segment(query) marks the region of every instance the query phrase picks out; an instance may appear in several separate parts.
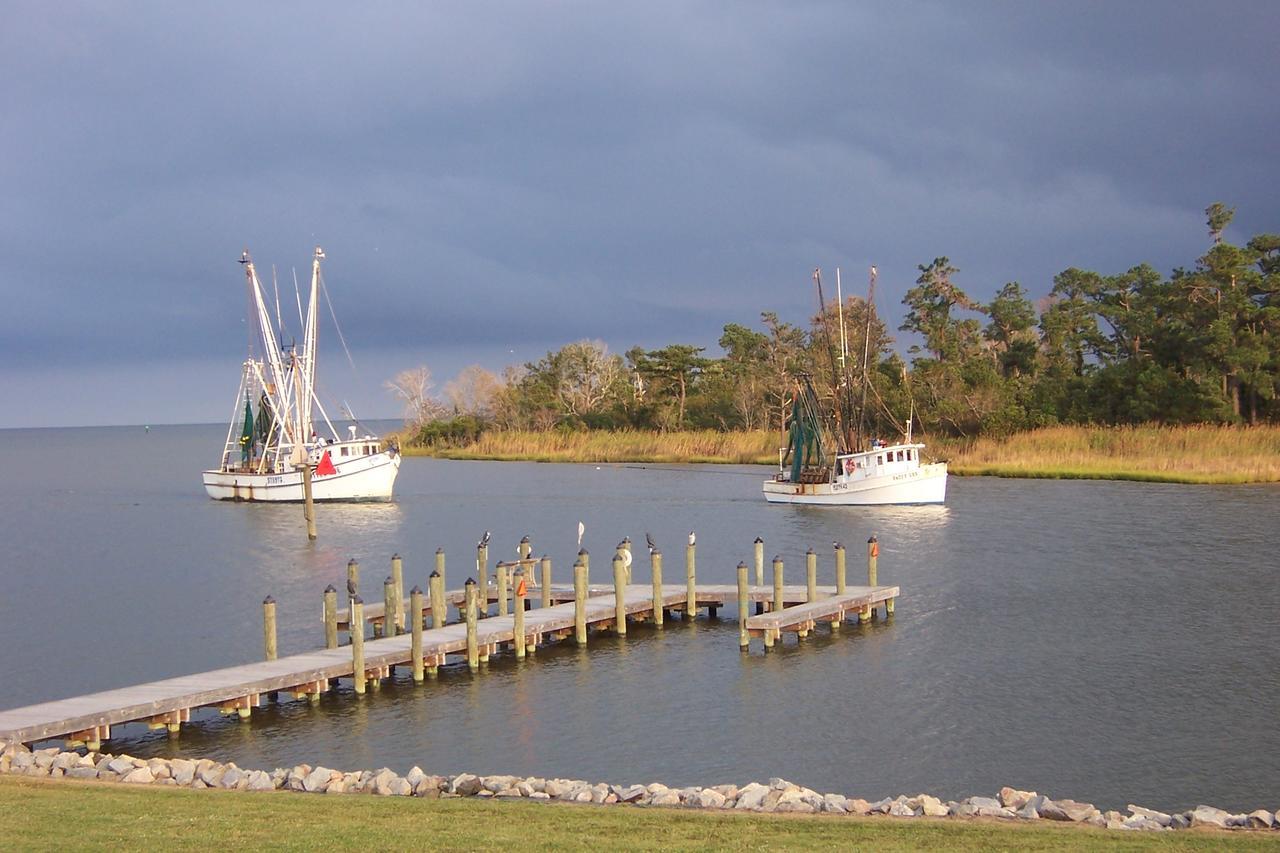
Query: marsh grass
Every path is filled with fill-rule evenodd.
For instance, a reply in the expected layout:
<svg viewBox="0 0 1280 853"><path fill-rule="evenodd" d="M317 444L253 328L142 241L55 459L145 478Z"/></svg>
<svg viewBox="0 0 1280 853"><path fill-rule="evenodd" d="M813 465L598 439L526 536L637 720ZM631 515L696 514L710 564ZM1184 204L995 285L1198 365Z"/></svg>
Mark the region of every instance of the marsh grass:
<svg viewBox="0 0 1280 853"><path fill-rule="evenodd" d="M1280 426L1144 426L1124 427L1054 427L1020 433L1001 439L982 438L968 442L958 440L933 442L929 449L935 456L950 461L950 472L962 475L989 475L1011 477L1143 480L1152 482L1229 484L1280 482Z"/></svg>
<svg viewBox="0 0 1280 853"><path fill-rule="evenodd" d="M1182 426L1173 427L1149 425L1132 427L1054 427L1020 433L1004 438L950 439L923 436L927 456L949 461L952 474L1061 479L1118 479L1156 482L1233 484L1280 482L1280 427ZM782 437L776 431L722 432L707 430L662 433L645 431L519 432L488 431L466 447L449 449L409 449L405 452L455 459L593 463L649 462L654 463L776 464Z"/></svg>
<svg viewBox="0 0 1280 853"><path fill-rule="evenodd" d="M1176 833L1117 832L1045 821L1014 823L985 820L856 818L821 815L768 815L677 809L461 799L432 800L356 795L326 796L281 792L257 793L134 786L110 783L0 777L0 807L6 815L3 837L4 850L230 850L234 849L319 850L421 849L438 850L878 850L1186 850L1280 848L1280 833L1183 831Z"/></svg>

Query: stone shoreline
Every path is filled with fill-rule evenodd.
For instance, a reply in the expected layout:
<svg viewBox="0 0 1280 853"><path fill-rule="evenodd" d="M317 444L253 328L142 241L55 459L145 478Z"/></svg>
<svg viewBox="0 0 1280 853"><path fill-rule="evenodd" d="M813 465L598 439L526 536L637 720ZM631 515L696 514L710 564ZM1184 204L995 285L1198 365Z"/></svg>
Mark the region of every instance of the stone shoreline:
<svg viewBox="0 0 1280 853"><path fill-rule="evenodd" d="M99 753L66 752L55 747L32 751L21 745L6 745L0 753L0 774L50 778L73 778L160 786L257 791L283 790L320 794L363 794L431 799L468 797L749 811L768 813L823 813L837 815L886 815L898 817L989 817L1013 821L1052 820L1119 830L1163 831L1199 827L1244 830L1280 830L1276 812L1259 809L1247 814L1234 814L1206 805L1184 812L1170 814L1130 804L1127 812L1101 811L1090 804L1067 799L1053 800L1037 793L1005 787L995 797L975 796L958 801L944 801L926 794L886 798L874 803L833 793L822 794L776 777L767 783L674 788L658 783L643 785L617 785L574 780L461 773L453 776L429 775L416 766L402 776L387 768L349 772L305 764L269 771L245 769L207 759L143 759Z"/></svg>

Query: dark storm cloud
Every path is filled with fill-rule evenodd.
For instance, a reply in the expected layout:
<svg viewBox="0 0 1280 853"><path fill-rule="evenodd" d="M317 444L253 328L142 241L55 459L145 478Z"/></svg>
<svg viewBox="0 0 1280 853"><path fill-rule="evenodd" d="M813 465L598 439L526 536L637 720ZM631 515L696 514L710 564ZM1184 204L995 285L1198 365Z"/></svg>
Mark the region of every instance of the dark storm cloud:
<svg viewBox="0 0 1280 853"><path fill-rule="evenodd" d="M981 299L1012 278L1041 296L1056 271L1073 264L1110 272L1147 260L1164 269L1192 263L1206 243L1201 210L1216 199L1239 207L1233 238L1279 228L1274 173L1277 14L1269 4L633 4L379 4L357 13L340 6L250 4L199 10L165 4L55 5L11 5L1 30L0 247L5 257L0 352L9 370L82 363L131 365L239 356L244 299L236 258L245 247L292 292L291 267L304 276L311 245L325 245L331 294L347 337L356 347L418 352L430 364L436 350L512 351L512 361L580 337L604 338L616 350L681 340L711 345L725 321L752 323L767 308L799 322L814 306L807 273L843 264L850 288L862 290L866 264L881 267L881 307L895 324L916 265L946 253L961 270L960 284Z"/></svg>

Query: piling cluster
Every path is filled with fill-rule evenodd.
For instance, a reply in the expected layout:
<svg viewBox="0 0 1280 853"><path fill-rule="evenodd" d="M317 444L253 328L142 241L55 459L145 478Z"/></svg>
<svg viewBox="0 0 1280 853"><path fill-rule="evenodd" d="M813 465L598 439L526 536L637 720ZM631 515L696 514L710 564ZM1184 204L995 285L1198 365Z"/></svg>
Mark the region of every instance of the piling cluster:
<svg viewBox="0 0 1280 853"><path fill-rule="evenodd" d="M1092 805L1068 799L1054 800L1036 793L1005 787L995 797L975 796L952 802L925 794L887 798L874 802L833 793L820 793L780 778L740 786L732 784L675 788L659 783L625 785L504 775L431 775L416 766L402 776L387 768L349 772L305 764L268 771L243 769L234 764L204 759L133 758L129 756L46 749L32 751L18 743L0 749L0 773L47 778L73 778L175 787L255 791L281 790L317 794L363 794L431 799L468 797L761 812L870 816L955 818L982 817L1012 820L1052 820L1112 829L1164 831L1197 827L1249 830L1280 830L1275 812L1262 809L1241 815L1204 805L1188 811L1171 814L1130 804L1127 812L1101 811Z"/></svg>

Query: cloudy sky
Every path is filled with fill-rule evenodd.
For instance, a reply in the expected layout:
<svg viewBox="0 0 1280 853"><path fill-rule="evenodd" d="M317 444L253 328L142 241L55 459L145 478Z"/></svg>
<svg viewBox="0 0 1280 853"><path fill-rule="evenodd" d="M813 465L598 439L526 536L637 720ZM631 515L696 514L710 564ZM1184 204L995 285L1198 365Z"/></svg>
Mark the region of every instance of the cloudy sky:
<svg viewBox="0 0 1280 853"><path fill-rule="evenodd" d="M8 0L0 24L0 382L0 427L217 421L227 417L245 348L245 292L238 257L245 247L292 292L292 269L304 277L314 244L327 250L326 283L356 366L352 370L329 327L321 383L365 418L398 413L382 383L401 369L426 363L441 383L470 362L497 369L583 338L601 338L614 350L681 342L714 347L725 322L755 323L763 309L800 323L815 309L810 270L843 267L847 289L862 292L869 263L880 267L878 306L896 327L917 266L945 254L961 271L957 283L981 300L1012 279L1040 297L1068 265L1115 273L1144 260L1164 271L1192 264L1208 243L1202 209L1218 199L1238 208L1228 239L1280 231L1277 156L1280 6L1274 3L628 2L567 3L52 3Z"/></svg>

